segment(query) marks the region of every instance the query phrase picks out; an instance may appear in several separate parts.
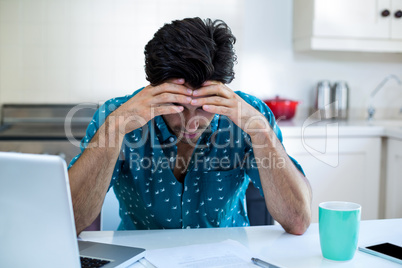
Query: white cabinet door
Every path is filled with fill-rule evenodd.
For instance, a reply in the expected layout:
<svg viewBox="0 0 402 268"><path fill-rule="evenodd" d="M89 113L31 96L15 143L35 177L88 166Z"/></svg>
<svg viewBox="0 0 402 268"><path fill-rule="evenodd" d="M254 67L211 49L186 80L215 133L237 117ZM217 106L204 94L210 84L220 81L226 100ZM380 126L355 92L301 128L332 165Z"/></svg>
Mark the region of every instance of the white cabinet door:
<svg viewBox="0 0 402 268"><path fill-rule="evenodd" d="M385 206L385 218L402 218L402 159L402 140L400 140L389 138L387 141L387 174L386 183Z"/></svg>
<svg viewBox="0 0 402 268"><path fill-rule="evenodd" d="M392 5L391 12L392 19L391 22L391 38L394 39L402 39L402 17L399 17L399 19L396 15L397 11L402 12L402 0L392 0L392 2L391 7Z"/></svg>
<svg viewBox="0 0 402 268"><path fill-rule="evenodd" d="M317 138L305 139L305 148L303 145L301 138L290 138L284 137L284 144L287 152L301 164L311 184L313 191L312 214L312 222L318 222L318 204L325 201L348 201L358 203L362 205L362 220L377 219L379 216L379 199L381 144L380 138L335 138ZM313 150L321 153L315 156L309 153ZM331 144L339 144L339 146L331 146Z"/></svg>
<svg viewBox="0 0 402 268"><path fill-rule="evenodd" d="M402 12L402 0L293 0L293 41L295 50L303 51L308 50L339 51L382 52L402 52L402 18L397 18L396 14L400 9ZM389 14L382 14L386 12Z"/></svg>
<svg viewBox="0 0 402 268"><path fill-rule="evenodd" d="M325 37L341 37L364 38L390 38L390 24L393 16L390 15L386 17L381 16L381 12L385 10L391 11L391 0L316 0L314 8L315 19L314 22L314 35Z"/></svg>

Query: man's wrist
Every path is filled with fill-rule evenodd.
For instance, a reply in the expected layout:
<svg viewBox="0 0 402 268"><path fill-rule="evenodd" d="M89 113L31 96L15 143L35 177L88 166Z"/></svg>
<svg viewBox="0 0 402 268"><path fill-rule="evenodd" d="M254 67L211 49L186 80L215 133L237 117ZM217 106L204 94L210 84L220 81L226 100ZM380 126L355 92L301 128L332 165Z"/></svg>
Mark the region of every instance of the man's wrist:
<svg viewBox="0 0 402 268"><path fill-rule="evenodd" d="M272 135L273 131L268 121L265 117L261 115L262 116L257 116L254 118L250 119L251 123L247 126L246 127L246 131L249 135L251 139L255 141L260 141L258 140L269 138L269 135Z"/></svg>
<svg viewBox="0 0 402 268"><path fill-rule="evenodd" d="M275 135L274 131L270 128L268 129L261 129L255 130L252 134L251 136L249 133L253 147L256 146L262 146L267 147L268 145L273 143L274 139L273 135Z"/></svg>
<svg viewBox="0 0 402 268"><path fill-rule="evenodd" d="M106 119L103 125L98 129L97 138L98 147L104 147L111 148L116 147L114 146L120 147L121 142L124 138L124 134L120 132L119 128L119 123L115 115L111 114L106 118Z"/></svg>

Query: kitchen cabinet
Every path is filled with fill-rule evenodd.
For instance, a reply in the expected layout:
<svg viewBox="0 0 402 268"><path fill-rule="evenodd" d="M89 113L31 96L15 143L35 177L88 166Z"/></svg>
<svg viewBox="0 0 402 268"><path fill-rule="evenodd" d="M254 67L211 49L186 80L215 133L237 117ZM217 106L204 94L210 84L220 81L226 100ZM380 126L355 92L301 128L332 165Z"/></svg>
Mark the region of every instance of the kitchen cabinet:
<svg viewBox="0 0 402 268"><path fill-rule="evenodd" d="M291 137L284 137L284 145L288 153L298 161L302 166L311 184L313 192L312 211L312 222L318 222L318 204L325 201L348 201L358 203L362 205L362 220L379 219L380 172L381 154L381 137L375 137L352 138L344 137L315 137L311 138Z"/></svg>
<svg viewBox="0 0 402 268"><path fill-rule="evenodd" d="M402 187L402 140L398 139L389 138L387 141L387 151L386 184L385 209L385 218L402 218L402 193L401 195Z"/></svg>
<svg viewBox="0 0 402 268"><path fill-rule="evenodd" d="M350 51L385 52L402 52L402 0L339 0L335 1L331 0L295 0L293 12L293 28L294 48L297 50L317 50Z"/></svg>

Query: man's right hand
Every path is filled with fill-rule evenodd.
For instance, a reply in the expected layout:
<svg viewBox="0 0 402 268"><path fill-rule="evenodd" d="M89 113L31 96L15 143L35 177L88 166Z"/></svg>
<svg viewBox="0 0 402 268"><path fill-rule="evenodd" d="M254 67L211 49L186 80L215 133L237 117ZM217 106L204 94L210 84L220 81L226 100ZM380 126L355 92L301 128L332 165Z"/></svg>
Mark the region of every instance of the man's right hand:
<svg viewBox="0 0 402 268"><path fill-rule="evenodd" d="M171 79L160 85L154 87L154 86L149 85L142 90L113 112L110 116L112 116L117 124L120 135L123 135L141 127L156 116L167 114L178 113L183 112L183 106L173 104L173 103L182 104L188 104L191 102L192 90L185 86L184 87L185 79Z"/></svg>

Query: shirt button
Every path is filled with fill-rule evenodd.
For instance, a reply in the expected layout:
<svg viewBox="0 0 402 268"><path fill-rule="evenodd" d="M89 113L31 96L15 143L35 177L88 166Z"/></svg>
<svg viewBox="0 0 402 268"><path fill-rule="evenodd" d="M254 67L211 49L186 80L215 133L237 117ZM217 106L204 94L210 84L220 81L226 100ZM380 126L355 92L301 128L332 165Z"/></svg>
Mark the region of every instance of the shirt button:
<svg viewBox="0 0 402 268"><path fill-rule="evenodd" d="M169 140L170 142L174 142L175 138L174 140L174 137L170 137Z"/></svg>

